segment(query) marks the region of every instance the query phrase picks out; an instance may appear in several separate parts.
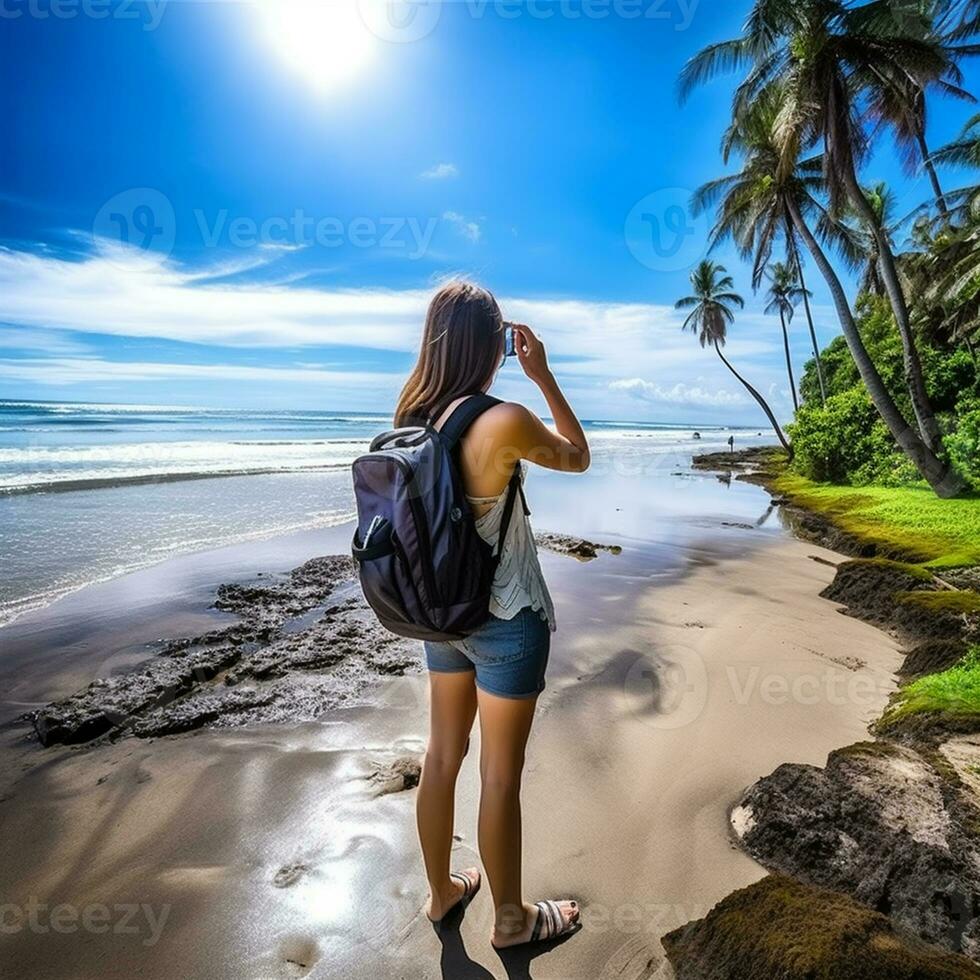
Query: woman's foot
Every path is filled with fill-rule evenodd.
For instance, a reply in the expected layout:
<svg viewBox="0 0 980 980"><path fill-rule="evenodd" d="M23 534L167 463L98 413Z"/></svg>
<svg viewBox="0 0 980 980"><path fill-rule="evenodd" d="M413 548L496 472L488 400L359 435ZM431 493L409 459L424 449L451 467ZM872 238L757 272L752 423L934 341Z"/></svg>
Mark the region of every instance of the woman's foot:
<svg viewBox="0 0 980 980"><path fill-rule="evenodd" d="M475 895L479 889L481 882L481 876L478 868L470 868L460 872L455 871L450 872L448 888L437 894L433 889L426 913L431 922L438 923L456 907L469 902Z"/></svg>
<svg viewBox="0 0 980 980"><path fill-rule="evenodd" d="M524 905L524 924L516 923L517 929L500 925L496 926L491 938L491 943L495 948L500 949L525 943L552 939L569 934L577 929L579 921L579 907L574 900L555 901L547 900L531 905Z"/></svg>

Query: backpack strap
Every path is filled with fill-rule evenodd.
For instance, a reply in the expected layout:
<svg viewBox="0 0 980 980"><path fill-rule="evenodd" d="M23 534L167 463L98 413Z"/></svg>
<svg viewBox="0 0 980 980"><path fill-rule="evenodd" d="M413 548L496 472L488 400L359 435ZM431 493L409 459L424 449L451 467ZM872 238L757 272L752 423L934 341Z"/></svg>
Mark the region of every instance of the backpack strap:
<svg viewBox="0 0 980 980"><path fill-rule="evenodd" d="M439 431L442 438L448 450L452 451L471 424L486 411L502 402L498 399L481 392L468 397L451 414Z"/></svg>
<svg viewBox="0 0 980 980"><path fill-rule="evenodd" d="M450 452L454 449L465 432L474 421L487 410L503 402L498 399L481 392L470 396L455 409L440 430L440 434ZM497 560L499 561L517 498L520 497L524 514L530 515L523 489L520 467L518 462L508 483L504 508L501 518L497 549Z"/></svg>

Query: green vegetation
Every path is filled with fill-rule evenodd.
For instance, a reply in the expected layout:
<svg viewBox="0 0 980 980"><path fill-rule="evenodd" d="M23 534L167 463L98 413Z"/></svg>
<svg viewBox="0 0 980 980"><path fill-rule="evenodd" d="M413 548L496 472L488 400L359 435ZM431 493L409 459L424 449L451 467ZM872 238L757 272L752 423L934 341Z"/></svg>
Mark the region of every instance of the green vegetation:
<svg viewBox="0 0 980 980"><path fill-rule="evenodd" d="M793 470L811 479L857 486L871 485L896 486L919 483L918 474L908 458L899 448L875 408L842 338L838 337L820 353L820 373L815 358L807 363L801 383L802 405L789 429L795 454ZM923 336L919 344L927 386L945 437L946 454L971 489L980 491L980 371L966 348L947 348ZM857 325L862 338L896 404L908 414L912 410L904 384L902 348L889 307L882 298L865 293L857 304ZM821 397L820 377L827 393L826 402Z"/></svg>
<svg viewBox="0 0 980 980"><path fill-rule="evenodd" d="M904 605L918 608L928 612L964 615L980 613L980 594L968 591L945 591L925 592L916 591L899 593L896 597L898 602Z"/></svg>
<svg viewBox="0 0 980 980"><path fill-rule="evenodd" d="M960 43L980 33L980 8L975 4L889 4L835 0L755 0L740 36L710 44L690 60L681 74L681 97L717 75L739 71L730 124L721 138L724 162L738 161L734 171L702 185L691 200L694 212L715 211L711 247L728 241L751 267L753 289L770 277L769 312L779 312L794 404L798 403L787 332L794 307L803 301L815 354L790 433L796 472L811 479L857 485L901 485L923 480L939 498L953 498L980 487L980 372L975 348L980 340L980 185L970 183L955 192L944 191L936 164L980 167L980 115L968 121L957 141L937 151L927 141L927 108L937 93L964 93L959 61L976 46ZM908 171L928 174L931 194L909 219L896 220L895 196L884 183L863 184L869 144L880 147L880 130L888 130ZM808 254L830 292L843 335L818 353L805 279L803 256ZM860 274L859 298L853 304L833 257ZM777 250L786 260L773 263Z"/></svg>
<svg viewBox="0 0 980 980"><path fill-rule="evenodd" d="M886 731L912 716L940 715L948 719L975 717L980 718L980 646L974 646L960 662L942 672L926 675L902 687L896 695L879 723L879 730Z"/></svg>
<svg viewBox="0 0 980 980"><path fill-rule="evenodd" d="M865 486L858 489L815 483L791 472L785 472L774 479L774 489L799 505L823 514L842 530L874 546L884 554L927 565L936 569L980 564L980 502L976 498L940 499L924 486Z"/></svg>

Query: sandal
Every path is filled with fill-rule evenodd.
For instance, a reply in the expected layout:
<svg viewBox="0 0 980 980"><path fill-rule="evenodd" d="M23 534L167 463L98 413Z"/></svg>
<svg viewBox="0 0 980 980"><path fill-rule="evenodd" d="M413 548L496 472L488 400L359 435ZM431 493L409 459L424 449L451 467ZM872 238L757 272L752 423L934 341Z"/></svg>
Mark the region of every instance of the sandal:
<svg viewBox="0 0 980 980"><path fill-rule="evenodd" d="M538 913L529 938L523 941L502 946L493 945L495 949L502 950L535 942L551 940L572 934L580 928L577 903L572 900L567 900L576 914L570 919L566 919L560 907L560 903L553 900L545 900L534 903Z"/></svg>
<svg viewBox="0 0 980 980"><path fill-rule="evenodd" d="M482 877L478 870L475 879L462 872L450 871L450 879L463 883L463 893L460 899L446 911L441 919L433 919L427 915L428 920L436 925L444 921L449 915L458 910L463 911L479 890L482 882Z"/></svg>

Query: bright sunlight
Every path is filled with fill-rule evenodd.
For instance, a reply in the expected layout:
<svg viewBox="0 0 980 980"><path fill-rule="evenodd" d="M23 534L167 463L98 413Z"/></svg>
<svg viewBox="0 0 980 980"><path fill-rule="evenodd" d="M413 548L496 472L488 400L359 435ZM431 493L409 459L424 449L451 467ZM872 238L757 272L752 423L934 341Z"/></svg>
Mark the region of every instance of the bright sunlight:
<svg viewBox="0 0 980 980"><path fill-rule="evenodd" d="M352 0L335 0L323 3L318 0L258 0L257 4L263 28L282 59L293 70L302 75L311 86L320 93L330 92L355 78L373 57L377 42L360 16L358 4Z"/></svg>

